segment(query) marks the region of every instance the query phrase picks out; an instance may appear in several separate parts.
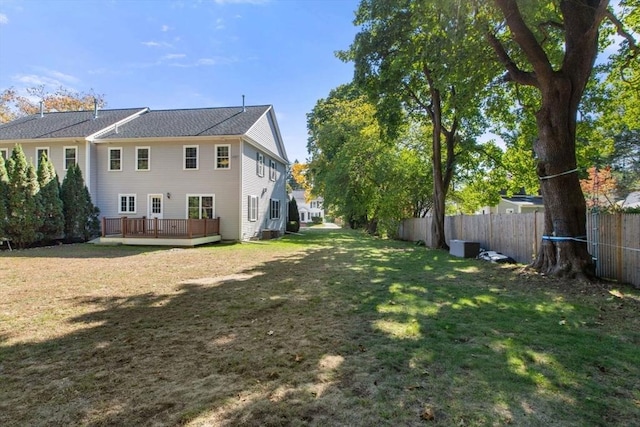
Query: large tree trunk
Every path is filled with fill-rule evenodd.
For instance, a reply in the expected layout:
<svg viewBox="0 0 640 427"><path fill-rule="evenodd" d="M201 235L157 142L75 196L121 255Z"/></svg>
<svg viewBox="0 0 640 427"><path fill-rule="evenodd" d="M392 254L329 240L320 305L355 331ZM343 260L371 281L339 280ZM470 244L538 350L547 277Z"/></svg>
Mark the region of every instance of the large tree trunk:
<svg viewBox="0 0 640 427"><path fill-rule="evenodd" d="M586 243L577 240L586 240L586 207L576 171L575 139L577 110L596 58L598 45L598 30L603 18L607 12L608 0L560 0L560 9L562 13L565 43L564 48L565 52L561 68L554 68L543 47L524 19L516 0L494 0L501 11L514 40L526 58L533 71L519 67L495 33L488 33L488 40L513 81L539 89L542 97L541 107L536 116L539 138L534 147L538 162L537 169L545 205L545 235L537 258L532 265L542 273L573 277L594 275L594 265L587 249Z"/></svg>
<svg viewBox="0 0 640 427"><path fill-rule="evenodd" d="M533 147L537 158L537 172L540 177L541 190L545 206L545 219L544 236L539 253L532 266L542 273L570 277L592 277L595 273L594 265L587 249L586 238L586 204L580 185L576 166L575 143L575 129L577 105L572 100L572 81L558 73L550 86L543 91L543 104L536 117L539 138Z"/></svg>

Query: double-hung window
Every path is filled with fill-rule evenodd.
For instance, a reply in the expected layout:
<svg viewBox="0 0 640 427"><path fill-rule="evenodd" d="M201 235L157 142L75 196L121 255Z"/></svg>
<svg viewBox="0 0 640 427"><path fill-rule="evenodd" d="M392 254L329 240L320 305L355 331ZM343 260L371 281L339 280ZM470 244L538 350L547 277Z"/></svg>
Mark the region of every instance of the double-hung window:
<svg viewBox="0 0 640 427"><path fill-rule="evenodd" d="M37 147L36 150L36 169L39 167L40 161L44 154L49 159L50 159L49 152L49 148L47 147Z"/></svg>
<svg viewBox="0 0 640 427"><path fill-rule="evenodd" d="M199 146L195 145L183 145L183 151L184 157L183 166L185 170L197 170L199 166L199 161L198 156Z"/></svg>
<svg viewBox="0 0 640 427"><path fill-rule="evenodd" d="M122 148L109 148L108 153L109 153L108 160L109 161L108 168L109 171L122 171Z"/></svg>
<svg viewBox="0 0 640 427"><path fill-rule="evenodd" d="M231 159L230 150L231 145L227 144L222 145L215 145L215 169L230 169L231 164L230 159Z"/></svg>
<svg viewBox="0 0 640 427"><path fill-rule="evenodd" d="M8 153L8 149L6 148L0 148L0 157L6 161L7 160L9 155Z"/></svg>
<svg viewBox="0 0 640 427"><path fill-rule="evenodd" d="M256 171L258 176L263 177L264 175L264 156L263 154L258 152L256 156Z"/></svg>
<svg viewBox="0 0 640 427"><path fill-rule="evenodd" d="M275 181L276 180L276 176L277 166L275 161L274 160L270 160L270 179L271 181Z"/></svg>
<svg viewBox="0 0 640 427"><path fill-rule="evenodd" d="M271 199L270 202L270 219L280 219L280 200L275 199Z"/></svg>
<svg viewBox="0 0 640 427"><path fill-rule="evenodd" d="M187 197L187 211L189 219L210 219L214 217L214 195L196 195L188 194Z"/></svg>
<svg viewBox="0 0 640 427"><path fill-rule="evenodd" d="M150 147L136 147L136 171L150 171Z"/></svg>
<svg viewBox="0 0 640 427"><path fill-rule="evenodd" d="M64 158L64 170L67 170L77 163L77 147L73 146L65 146L64 148L63 146Z"/></svg>
<svg viewBox="0 0 640 427"><path fill-rule="evenodd" d="M136 194L119 194L119 201L118 214L136 214Z"/></svg>
<svg viewBox="0 0 640 427"><path fill-rule="evenodd" d="M248 195L248 221L253 222L257 221L258 215L258 196L254 196L250 195L249 197Z"/></svg>

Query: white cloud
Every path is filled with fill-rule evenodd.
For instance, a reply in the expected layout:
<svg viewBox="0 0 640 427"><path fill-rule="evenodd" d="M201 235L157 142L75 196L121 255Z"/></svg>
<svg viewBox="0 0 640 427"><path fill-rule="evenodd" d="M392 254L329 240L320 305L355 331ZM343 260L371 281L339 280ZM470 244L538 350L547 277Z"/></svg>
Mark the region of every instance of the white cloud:
<svg viewBox="0 0 640 427"><path fill-rule="evenodd" d="M224 21L222 18L218 18L216 21L215 25L215 29L218 30L224 29L225 27Z"/></svg>
<svg viewBox="0 0 640 427"><path fill-rule="evenodd" d="M172 47L172 45L168 43L164 42L148 41L146 42L141 42L141 44L146 46L149 47Z"/></svg>
<svg viewBox="0 0 640 427"><path fill-rule="evenodd" d="M64 84L61 81L51 77L33 74L19 74L14 76L13 75L13 80L23 85L30 87L44 85L45 88L54 89L58 88Z"/></svg>
<svg viewBox="0 0 640 427"><path fill-rule="evenodd" d="M161 30L162 32L166 32L170 30L170 27L167 25L162 25Z"/></svg>
<svg viewBox="0 0 640 427"><path fill-rule="evenodd" d="M165 60L171 60L183 58L187 56L186 54L167 54L160 59Z"/></svg>
<svg viewBox="0 0 640 427"><path fill-rule="evenodd" d="M52 77L67 83L78 83L79 79L76 77L71 75L65 74L61 72L53 70L44 70Z"/></svg>
<svg viewBox="0 0 640 427"><path fill-rule="evenodd" d="M6 24L10 21L9 20L7 16L8 15L3 14L0 13L0 25L2 24Z"/></svg>

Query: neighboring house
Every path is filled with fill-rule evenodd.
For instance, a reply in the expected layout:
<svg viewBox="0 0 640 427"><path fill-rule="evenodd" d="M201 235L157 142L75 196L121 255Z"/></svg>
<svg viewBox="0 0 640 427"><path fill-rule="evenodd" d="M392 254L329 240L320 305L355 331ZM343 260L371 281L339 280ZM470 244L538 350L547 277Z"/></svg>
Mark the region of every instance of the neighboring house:
<svg viewBox="0 0 640 427"><path fill-rule="evenodd" d="M486 206L475 213L480 214L492 214L531 213L536 211L540 212L544 212L544 204L541 196L518 195L514 195L511 197L501 196L500 202L495 206Z"/></svg>
<svg viewBox="0 0 640 427"><path fill-rule="evenodd" d="M640 208L640 191L636 191L629 193L625 199L619 202L618 203L619 207L624 209L625 208Z"/></svg>
<svg viewBox="0 0 640 427"><path fill-rule="evenodd" d="M44 113L23 117L0 126L0 155L7 157L15 144L21 144L26 154L35 164L43 151L53 162L61 181L71 164L78 163L94 203L100 210L104 225L117 223L122 217L159 219L154 225L163 235L183 226L161 220L195 220L188 223L193 227L197 220L220 218L216 233L226 240L248 240L260 236L263 229L284 233L287 207L286 180L287 155L272 106L253 106L154 111L147 108ZM149 223L128 224L127 230L134 226L140 235L153 225ZM189 230L186 234L203 234ZM124 230L116 227L117 231L124 234Z"/></svg>
<svg viewBox="0 0 640 427"><path fill-rule="evenodd" d="M311 222L313 217L319 217L324 219L325 216L322 197L318 197L308 201L305 199L305 190L293 190L292 194L296 202L300 216L300 222L302 223Z"/></svg>

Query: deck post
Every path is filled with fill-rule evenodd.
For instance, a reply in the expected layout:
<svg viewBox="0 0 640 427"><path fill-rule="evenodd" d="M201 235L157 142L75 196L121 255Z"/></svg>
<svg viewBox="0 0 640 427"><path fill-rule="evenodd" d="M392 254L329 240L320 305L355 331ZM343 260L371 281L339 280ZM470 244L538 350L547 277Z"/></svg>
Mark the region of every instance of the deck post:
<svg viewBox="0 0 640 427"><path fill-rule="evenodd" d="M142 219L142 233L145 234L146 234L146 216L143 216Z"/></svg>
<svg viewBox="0 0 640 427"><path fill-rule="evenodd" d="M102 237L105 237L106 235L106 217L103 216L102 219Z"/></svg>
<svg viewBox="0 0 640 427"><path fill-rule="evenodd" d="M126 229L127 225L127 218L126 216L121 218L121 227L122 237L125 238L127 233Z"/></svg>
<svg viewBox="0 0 640 427"><path fill-rule="evenodd" d="M154 217L154 232L155 238L158 238L158 218L156 217Z"/></svg>
<svg viewBox="0 0 640 427"><path fill-rule="evenodd" d="M207 237L207 219L205 216L204 221L204 237Z"/></svg>
<svg viewBox="0 0 640 427"><path fill-rule="evenodd" d="M192 238L192 232L191 219L190 217L187 221L187 234L190 239Z"/></svg>

